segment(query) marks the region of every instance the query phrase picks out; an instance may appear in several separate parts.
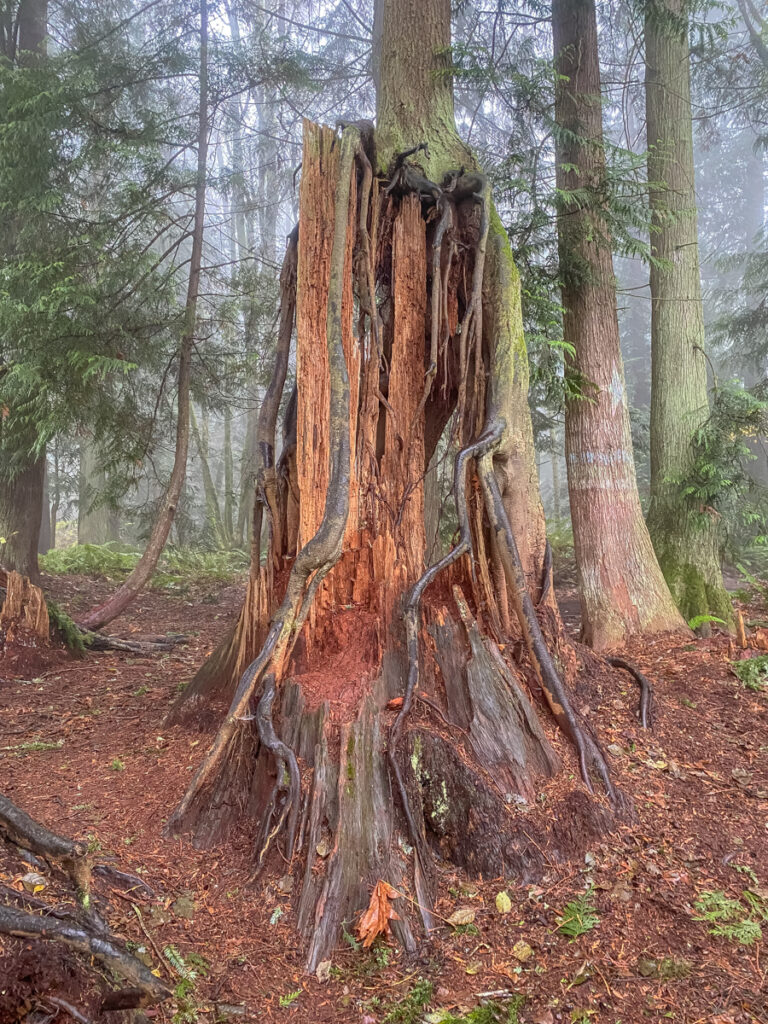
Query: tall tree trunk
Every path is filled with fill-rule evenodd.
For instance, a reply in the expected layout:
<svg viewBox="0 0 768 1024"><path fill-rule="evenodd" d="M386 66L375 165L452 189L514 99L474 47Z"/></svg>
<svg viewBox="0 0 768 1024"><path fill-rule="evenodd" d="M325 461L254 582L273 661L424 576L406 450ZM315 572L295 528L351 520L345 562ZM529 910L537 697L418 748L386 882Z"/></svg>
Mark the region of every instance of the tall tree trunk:
<svg viewBox="0 0 768 1024"><path fill-rule="evenodd" d="M45 456L30 460L18 468L15 462L8 464L7 458L0 448L0 563L6 570L13 570L34 580L39 579L38 548L42 515L45 467Z"/></svg>
<svg viewBox="0 0 768 1024"><path fill-rule="evenodd" d="M648 523L658 559L675 601L686 619L709 613L730 622L732 615L731 603L723 585L720 561L721 533L718 514L682 494L683 483L690 474L695 458L693 434L710 416L698 248L687 21L683 0L647 0L645 26L646 62L646 113L648 140L648 172L652 217L650 282L652 306L651 489Z"/></svg>
<svg viewBox="0 0 768 1024"><path fill-rule="evenodd" d="M44 458L44 472L41 517L41 522L38 541L38 554L45 554L52 548L50 484L47 458Z"/></svg>
<svg viewBox="0 0 768 1024"><path fill-rule="evenodd" d="M112 535L112 518L111 510L105 502L99 500L107 486L107 479L103 468L98 465L97 455L91 442L83 439L80 446L78 514L78 528L77 535L79 544L93 544L100 545L114 539Z"/></svg>
<svg viewBox="0 0 768 1024"><path fill-rule="evenodd" d="M177 383L177 419L175 455L172 471L159 513L153 525L148 543L137 565L117 592L101 605L93 609L80 620L81 627L92 630L99 629L120 615L142 590L153 574L169 536L185 481L190 429L190 390L191 368L201 270L205 215L206 183L209 137L208 112L208 17L207 0L200 0L200 60L197 171L193 233L185 311L185 324L179 347L179 365Z"/></svg>
<svg viewBox="0 0 768 1024"><path fill-rule="evenodd" d="M584 640L597 649L614 648L632 634L661 632L685 628L658 565L643 516L637 488L618 323L611 237L604 213L606 168L603 141L601 94L595 0L554 0L552 10L553 37L557 74L556 104L556 181L562 194L582 193L578 199L562 201L558 214L558 236L565 340L575 348L569 367L585 381L585 397L566 402L565 451Z"/></svg>
<svg viewBox="0 0 768 1024"><path fill-rule="evenodd" d="M52 476L54 485L50 488L51 496L49 513L50 515L50 548L54 550L56 546L58 515L61 496L61 484L59 476L58 451L58 444L56 439L54 439Z"/></svg>
<svg viewBox="0 0 768 1024"><path fill-rule="evenodd" d="M208 446L201 437L193 407L190 407L191 432L195 442L201 467L206 511L206 522L215 547L220 548L225 545L224 533L217 490L212 477L208 457Z"/></svg>
<svg viewBox="0 0 768 1024"><path fill-rule="evenodd" d="M45 467L45 455L36 457L29 454L37 438L16 421L14 407L4 410L0 420L0 562L6 569L14 570L35 580L39 577L38 551L42 514ZM20 0L15 11L15 30L3 36L4 57L20 65L32 65L45 59L48 9L47 0ZM12 222L9 227L9 247L13 246L14 230Z"/></svg>
<svg viewBox="0 0 768 1024"><path fill-rule="evenodd" d="M560 462L559 440L557 431L554 427L550 429L551 460L551 469L553 500L553 516L556 523L560 522L562 513L561 506Z"/></svg>
<svg viewBox="0 0 768 1024"><path fill-rule="evenodd" d="M223 521L224 539L227 547L232 547L234 543L234 474L232 440L232 419L229 407L224 412L223 453L224 477L224 498Z"/></svg>

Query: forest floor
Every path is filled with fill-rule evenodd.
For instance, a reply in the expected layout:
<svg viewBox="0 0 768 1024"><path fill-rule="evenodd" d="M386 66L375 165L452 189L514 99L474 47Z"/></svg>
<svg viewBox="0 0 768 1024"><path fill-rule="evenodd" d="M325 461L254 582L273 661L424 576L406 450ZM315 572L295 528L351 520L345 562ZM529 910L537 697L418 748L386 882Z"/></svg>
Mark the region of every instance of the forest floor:
<svg viewBox="0 0 768 1024"><path fill-rule="evenodd" d="M464 907L466 925L442 928L415 959L382 942L365 952L351 940L340 945L325 981L303 974L303 952L294 927L285 878L250 885L251 853L247 835L205 853L161 836L162 827L205 750L210 735L163 725L170 702L235 618L243 588L212 584L185 594L148 591L114 627L115 635L186 632L188 642L159 657L95 653L78 662L59 654L32 678L0 678L0 774L2 790L38 820L68 836L85 837L98 855L145 879L156 895L119 891L99 880L97 889L110 899L107 917L116 931L143 951L177 983L171 964L178 950L187 965L208 964L198 980L190 983L175 1019L211 1021L416 1023L445 1008L460 1018L484 999L497 998L504 1011L496 1019L541 1024L585 1021L613 1024L671 1019L679 1024L768 1022L768 954L762 941L741 945L737 939L768 925L768 693L746 690L729 668L733 652L726 636L690 640L673 637L638 643L625 653L655 682L655 726L649 733L638 727L636 687L619 671L589 693L588 716L607 749L616 782L634 801L638 819L606 836L578 863L554 863L538 885L519 886L511 879L472 880L448 868L442 873L436 910L444 919ZM33 992L51 986L82 1008L89 1005L82 974L71 968L73 955L6 940L0 947L0 1022L20 1020ZM80 577L53 577L45 582L53 597L75 614L111 591L113 584ZM0 852L0 884L17 885L28 868L4 848ZM546 722L548 735L575 777L576 762L566 741ZM558 918L582 915L583 934L571 939L558 929ZM556 802L557 786L573 786L566 771L541 791L543 806ZM732 938L711 934L718 924L697 920L701 899ZM499 913L495 899L502 889L511 899L511 912ZM159 1021L171 1021L173 1005L149 1012ZM57 883L51 879L40 895L57 900ZM565 594L565 611L573 608L572 594Z"/></svg>

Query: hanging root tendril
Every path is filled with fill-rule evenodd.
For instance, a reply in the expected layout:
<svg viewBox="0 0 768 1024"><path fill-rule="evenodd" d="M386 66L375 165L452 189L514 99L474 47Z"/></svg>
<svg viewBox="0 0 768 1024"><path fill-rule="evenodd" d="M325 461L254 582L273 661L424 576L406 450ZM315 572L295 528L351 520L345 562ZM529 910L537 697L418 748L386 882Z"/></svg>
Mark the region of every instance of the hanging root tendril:
<svg viewBox="0 0 768 1024"><path fill-rule="evenodd" d="M630 674L640 687L640 694L639 715L642 728L648 730L652 728L653 698L653 689L651 681L632 664L623 659L607 655L604 660L612 667L621 669Z"/></svg>
<svg viewBox="0 0 768 1024"><path fill-rule="evenodd" d="M263 823L261 833L263 837L257 856L256 876L263 866L269 847L286 826L286 860L290 863L293 857L301 794L301 777L295 752L276 735L272 715L272 710L276 694L275 676L271 672L265 679L262 693L256 710L256 719L260 743L276 757L277 775L274 788ZM276 793L282 787L285 764L288 768L289 780L288 791L276 821L272 824Z"/></svg>
<svg viewBox="0 0 768 1024"><path fill-rule="evenodd" d="M545 641L528 588L522 563L493 469L491 457L487 455L480 460L478 468L491 527L495 534L507 584L535 673L549 706L558 725L573 742L577 751L582 779L590 793L594 792L590 771L594 768L603 784L608 796L614 806L620 803L620 797L612 782L608 768L600 747L579 722L564 684L560 677ZM498 417L489 428L489 432L501 438L505 425Z"/></svg>
<svg viewBox="0 0 768 1024"><path fill-rule="evenodd" d="M499 439L483 435L480 439L460 451L455 458L453 490L459 527L459 541L448 554L428 568L411 590L405 605L404 616L408 662L409 668L402 706L391 728L388 745L388 758L391 770L395 778L414 847L423 861L423 844L421 832L416 825L410 805L405 785L396 756L404 723L412 707L419 680L419 640L421 600L426 589L439 575L462 556L472 551L472 539L466 497L466 465L469 458L477 458L497 445Z"/></svg>
<svg viewBox="0 0 768 1024"><path fill-rule="evenodd" d="M537 608L542 607L545 602L552 587L553 567L553 560L551 544L547 538L546 543L541 576L542 580L540 594L536 606Z"/></svg>

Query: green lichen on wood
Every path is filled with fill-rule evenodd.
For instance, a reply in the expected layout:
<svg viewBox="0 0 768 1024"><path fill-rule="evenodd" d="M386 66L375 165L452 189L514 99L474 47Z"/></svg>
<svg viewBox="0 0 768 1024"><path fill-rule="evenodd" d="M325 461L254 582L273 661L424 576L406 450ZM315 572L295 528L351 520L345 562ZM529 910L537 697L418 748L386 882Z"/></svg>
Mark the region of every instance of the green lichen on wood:
<svg viewBox="0 0 768 1024"><path fill-rule="evenodd" d="M721 619L730 626L733 622L733 610L730 598L722 585L715 581L707 580L700 568L689 561L682 561L671 555L658 558L665 579L677 606L684 618L689 621L699 616L714 616Z"/></svg>

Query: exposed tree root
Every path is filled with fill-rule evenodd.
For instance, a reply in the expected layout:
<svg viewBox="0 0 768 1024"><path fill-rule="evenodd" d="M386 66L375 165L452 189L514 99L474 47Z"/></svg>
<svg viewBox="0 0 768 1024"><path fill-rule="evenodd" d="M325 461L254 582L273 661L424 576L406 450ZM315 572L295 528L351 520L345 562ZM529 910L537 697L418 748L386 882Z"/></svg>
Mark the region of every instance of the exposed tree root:
<svg viewBox="0 0 768 1024"><path fill-rule="evenodd" d="M428 569L412 588L405 606L404 617L408 663L408 675L402 705L391 730L388 746L388 757L392 773L395 777L414 846L424 860L422 832L416 825L398 762L397 755L403 724L411 709L419 680L419 653L420 607L424 591L437 576L460 558L472 550L472 538L466 498L466 465L468 460L480 456L496 443L497 439L484 437L460 451L455 459L453 491L460 533L458 542L446 556Z"/></svg>
<svg viewBox="0 0 768 1024"><path fill-rule="evenodd" d="M644 729L652 729L653 689L651 681L632 664L621 658L610 656L606 656L604 660L611 666L625 671L631 675L640 687L640 696L639 715L641 724Z"/></svg>
<svg viewBox="0 0 768 1024"><path fill-rule="evenodd" d="M479 462L478 471L485 498L486 509L495 535L508 587L536 676L557 723L576 746L582 778L588 790L594 792L589 770L594 767L602 781L609 798L614 805L620 804L620 797L611 780L607 764L598 744L582 726L573 709L565 686L560 677L546 643L527 586L523 567L495 476L490 455L486 455ZM491 432L501 438L504 428L503 421L497 421Z"/></svg>
<svg viewBox="0 0 768 1024"><path fill-rule="evenodd" d="M47 862L61 867L69 877L77 889L79 901L85 910L90 910L91 866L85 845L54 833L35 820L6 797L0 793L0 830L6 838L16 845L37 854Z"/></svg>
<svg viewBox="0 0 768 1024"><path fill-rule="evenodd" d="M260 558L260 543L262 510L266 508L272 541L270 548L275 563L283 557L285 547L277 501L277 481L274 451L277 420L289 362L290 345L296 306L296 283L298 252L298 235L299 229L298 224L288 237L288 242L280 277L280 320L273 373L263 399L257 423L256 468L256 487L257 503L254 515L254 527L252 543L252 556L258 569Z"/></svg>
<svg viewBox="0 0 768 1024"><path fill-rule="evenodd" d="M272 813L265 814L262 826L263 839L260 843L257 858L257 873L261 868L272 842L279 834L287 820L286 859L290 862L293 856L300 803L301 787L301 778L295 752L277 737L272 717L272 709L276 693L275 677L272 673L265 678L263 690L257 709L256 718L260 741L263 746L272 753L277 762L277 778L275 784L275 790L280 786L283 766L287 764L289 775L289 789L276 822L272 826ZM270 809L275 805L274 792L269 803Z"/></svg>
<svg viewBox="0 0 768 1024"><path fill-rule="evenodd" d="M185 636L150 637L143 640L129 640L118 637L108 636L98 633L82 630L81 632L83 644L87 649L95 651L106 651L111 650L148 655L169 651L186 640Z"/></svg>
<svg viewBox="0 0 768 1024"><path fill-rule="evenodd" d="M85 845L53 832L30 816L6 797L0 793L0 829L7 841L26 850L31 850L49 864L63 869L75 887L84 918L78 920L25 893L8 890L6 894L29 909L21 909L0 903L0 933L20 937L58 940L74 949L96 957L114 970L116 974L130 984L131 989L112 994L105 999L102 1009L135 1008L154 1004L169 997L172 993L144 964L119 946L105 923L94 909L91 898L91 873L99 868L92 868ZM107 869L124 880L134 882L134 877ZM120 996L120 1006L105 1005L116 996ZM30 910L45 911L43 916ZM136 885L143 885L140 879L135 879Z"/></svg>
<svg viewBox="0 0 768 1024"><path fill-rule="evenodd" d="M77 922L43 917L7 906L0 905L0 933L23 938L56 940L78 951L94 957L107 965L133 986L133 996L130 1007L126 1007L124 1000L121 1008L133 1008L155 1004L171 997L171 992L143 963L116 945L114 941L93 933ZM104 1001L109 1004L110 996Z"/></svg>
<svg viewBox="0 0 768 1024"><path fill-rule="evenodd" d="M552 588L553 575L552 556L552 549L548 538L545 545L545 553L542 567L541 588L539 597L535 607L540 608L546 600Z"/></svg>

